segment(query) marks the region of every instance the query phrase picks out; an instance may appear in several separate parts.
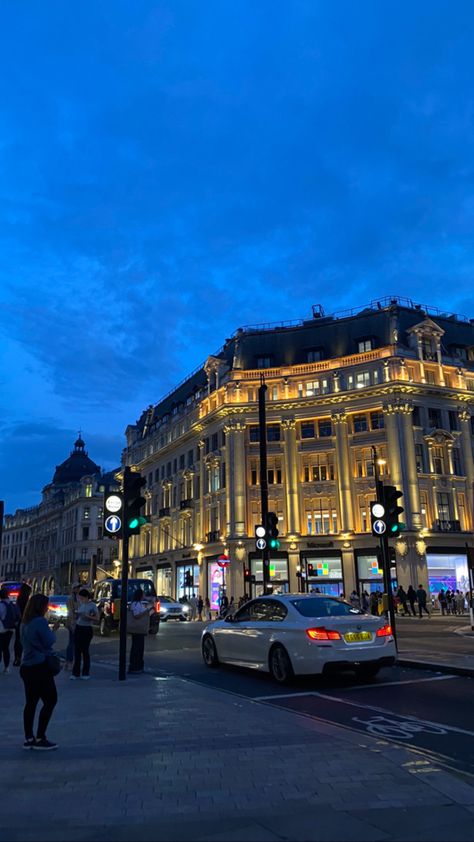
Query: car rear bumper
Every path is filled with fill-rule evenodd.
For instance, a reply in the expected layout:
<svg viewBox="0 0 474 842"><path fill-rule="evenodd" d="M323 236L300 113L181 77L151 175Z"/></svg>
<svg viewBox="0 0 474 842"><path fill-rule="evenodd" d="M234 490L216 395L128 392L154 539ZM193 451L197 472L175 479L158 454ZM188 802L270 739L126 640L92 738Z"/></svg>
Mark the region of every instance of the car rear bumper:
<svg viewBox="0 0 474 842"><path fill-rule="evenodd" d="M385 656L369 660L365 659L359 661L355 660L345 660L328 662L324 664L322 672L325 675L351 670L355 670L359 667L375 667L379 668L393 666L396 660L394 656Z"/></svg>

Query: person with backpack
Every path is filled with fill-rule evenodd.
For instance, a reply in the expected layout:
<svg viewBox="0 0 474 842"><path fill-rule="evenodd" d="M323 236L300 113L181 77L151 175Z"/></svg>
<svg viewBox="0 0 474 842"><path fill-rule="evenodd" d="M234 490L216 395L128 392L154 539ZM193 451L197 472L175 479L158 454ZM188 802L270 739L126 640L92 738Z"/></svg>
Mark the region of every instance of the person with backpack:
<svg viewBox="0 0 474 842"><path fill-rule="evenodd" d="M3 674L7 676L10 672L10 643L19 620L19 612L15 603L11 602L9 598L9 590L3 586L0 590L0 664L2 659L4 665Z"/></svg>
<svg viewBox="0 0 474 842"><path fill-rule="evenodd" d="M21 642L23 648L20 675L24 683L25 695L25 705L23 715L25 738L23 749L46 750L57 750L57 744L47 739L47 728L57 701L57 692L54 679L55 672L51 666L50 659L55 657L52 648L56 640L55 632L59 627L59 622L55 623L52 632L45 617L49 604L49 598L42 593L31 596L24 611L20 630ZM36 739L34 735L34 720L39 700L43 703L39 715Z"/></svg>

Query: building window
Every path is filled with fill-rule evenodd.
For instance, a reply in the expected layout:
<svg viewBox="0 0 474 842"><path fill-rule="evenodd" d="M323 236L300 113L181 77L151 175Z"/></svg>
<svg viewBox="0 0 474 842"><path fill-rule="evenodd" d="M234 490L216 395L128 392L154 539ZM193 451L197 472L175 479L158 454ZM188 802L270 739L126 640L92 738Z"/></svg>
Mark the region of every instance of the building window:
<svg viewBox="0 0 474 842"><path fill-rule="evenodd" d="M267 472L268 484L270 485L277 484L281 484L282 480L282 476L281 467L275 466L276 467L269 468Z"/></svg>
<svg viewBox="0 0 474 842"><path fill-rule="evenodd" d="M257 425L251 425L249 428L249 441L252 442L259 442L260 440L260 435L259 426Z"/></svg>
<svg viewBox="0 0 474 842"><path fill-rule="evenodd" d="M187 464L188 468L192 467L193 465L193 451L192 449L188 451L187 460Z"/></svg>
<svg viewBox="0 0 474 842"><path fill-rule="evenodd" d="M373 349L373 340L371 339L364 339L358 341L358 353L364 353L369 351Z"/></svg>
<svg viewBox="0 0 474 842"><path fill-rule="evenodd" d="M444 450L443 446L434 446L432 451L434 472L436 474L445 474L444 455Z"/></svg>
<svg viewBox="0 0 474 842"><path fill-rule="evenodd" d="M412 422L414 426L421 426L420 413L420 408L419 406L415 406L413 407L412 416Z"/></svg>
<svg viewBox="0 0 474 842"><path fill-rule="evenodd" d="M462 476L462 470L460 454L459 448L454 447L452 451L453 464L454 474L457 476Z"/></svg>
<svg viewBox="0 0 474 842"><path fill-rule="evenodd" d="M255 366L259 369L266 369L270 368L272 363L271 358L272 357L266 356L260 356L258 357L257 358L257 366Z"/></svg>
<svg viewBox="0 0 474 842"><path fill-rule="evenodd" d="M89 528L88 526L82 528L82 540L88 540L89 538Z"/></svg>
<svg viewBox="0 0 474 842"><path fill-rule="evenodd" d="M307 351L307 361L308 363L312 363L320 361L322 358L322 350L320 349L313 349L315 350L311 350Z"/></svg>
<svg viewBox="0 0 474 842"><path fill-rule="evenodd" d="M332 423L330 419L325 419L318 422L318 433L319 437L328 437L332 436Z"/></svg>
<svg viewBox="0 0 474 842"><path fill-rule="evenodd" d="M424 448L423 444L419 443L415 443L415 455L417 472L421 473L425 472L425 467Z"/></svg>
<svg viewBox="0 0 474 842"><path fill-rule="evenodd" d="M449 427L451 431L457 431L459 428L457 411L449 410Z"/></svg>
<svg viewBox="0 0 474 842"><path fill-rule="evenodd" d="M88 483L85 486L85 497L92 497L92 484Z"/></svg>
<svg viewBox="0 0 474 842"><path fill-rule="evenodd" d="M337 533L337 515L332 500L320 500L320 507L306 511L307 535L333 534Z"/></svg>
<svg viewBox="0 0 474 842"><path fill-rule="evenodd" d="M463 493L458 493L457 496L458 508L460 527L462 531L468 531L468 525L466 511L465 501L465 497Z"/></svg>
<svg viewBox="0 0 474 842"><path fill-rule="evenodd" d="M441 414L441 410L433 408L428 408L428 421L429 427L434 428L438 428L438 429L442 427Z"/></svg>
<svg viewBox="0 0 474 842"><path fill-rule="evenodd" d="M377 411L370 413L370 421L371 429L374 430L384 429L384 416L383 412Z"/></svg>
<svg viewBox="0 0 474 842"><path fill-rule="evenodd" d="M304 482L317 482L334 481L334 465L331 461L327 462L324 461L319 464L304 467Z"/></svg>
<svg viewBox="0 0 474 842"><path fill-rule="evenodd" d="M213 452L218 450L218 434L216 433L215 432L212 436L211 444L211 448Z"/></svg>
<svg viewBox="0 0 474 842"><path fill-rule="evenodd" d="M355 433L367 432L368 428L366 415L353 415L353 428Z"/></svg>
<svg viewBox="0 0 474 842"><path fill-rule="evenodd" d="M257 460L253 459L250 462L250 484L255 487L259 482L259 464Z"/></svg>
<svg viewBox="0 0 474 842"><path fill-rule="evenodd" d="M180 470L184 470L185 466L185 455L183 454L181 454L179 458L179 466Z"/></svg>
<svg viewBox="0 0 474 842"><path fill-rule="evenodd" d="M315 427L314 422L301 422L301 439L315 438Z"/></svg>
<svg viewBox="0 0 474 842"><path fill-rule="evenodd" d="M355 380L356 388L360 389L371 385L370 376L370 371L364 371L362 372L357 372Z"/></svg>
<svg viewBox="0 0 474 842"><path fill-rule="evenodd" d="M267 427L267 442L275 442L280 441L280 424L268 424Z"/></svg>
<svg viewBox="0 0 474 842"><path fill-rule="evenodd" d="M273 386L271 390L271 399L274 400L278 400L279 394L278 386Z"/></svg>
<svg viewBox="0 0 474 842"><path fill-rule="evenodd" d="M438 519L441 520L446 521L450 520L450 515L449 494L440 492L438 492L437 497Z"/></svg>

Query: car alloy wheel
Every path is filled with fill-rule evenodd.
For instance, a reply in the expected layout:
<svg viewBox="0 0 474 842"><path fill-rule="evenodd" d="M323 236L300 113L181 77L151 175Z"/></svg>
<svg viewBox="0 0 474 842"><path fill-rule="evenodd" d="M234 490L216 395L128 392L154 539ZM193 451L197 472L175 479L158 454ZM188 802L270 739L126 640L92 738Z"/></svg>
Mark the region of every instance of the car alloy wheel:
<svg viewBox="0 0 474 842"><path fill-rule="evenodd" d="M211 668L217 667L218 663L218 659L216 647L213 639L210 635L206 635L202 643L202 653L203 659L206 665Z"/></svg>
<svg viewBox="0 0 474 842"><path fill-rule="evenodd" d="M288 684L291 680L293 676L293 671L290 659L284 647L280 645L276 645L271 649L269 660L270 672L274 680L281 684Z"/></svg>

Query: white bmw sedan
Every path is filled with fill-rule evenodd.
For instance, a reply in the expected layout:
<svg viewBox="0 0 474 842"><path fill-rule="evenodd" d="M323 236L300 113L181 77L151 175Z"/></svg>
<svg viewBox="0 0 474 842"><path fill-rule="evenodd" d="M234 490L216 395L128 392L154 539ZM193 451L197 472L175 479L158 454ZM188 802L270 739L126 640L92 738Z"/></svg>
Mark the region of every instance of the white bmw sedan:
<svg viewBox="0 0 474 842"><path fill-rule="evenodd" d="M382 666L389 666L395 662L396 650L392 630L386 619L365 614L349 604L334 597L316 594L285 594L259 597L246 603L233 616L210 623L204 630L202 636L202 656L207 667L217 667L219 663L227 663L262 671L269 671L275 680L282 684L289 682L294 675L319 674L331 671L354 670L359 677L373 678Z"/></svg>

